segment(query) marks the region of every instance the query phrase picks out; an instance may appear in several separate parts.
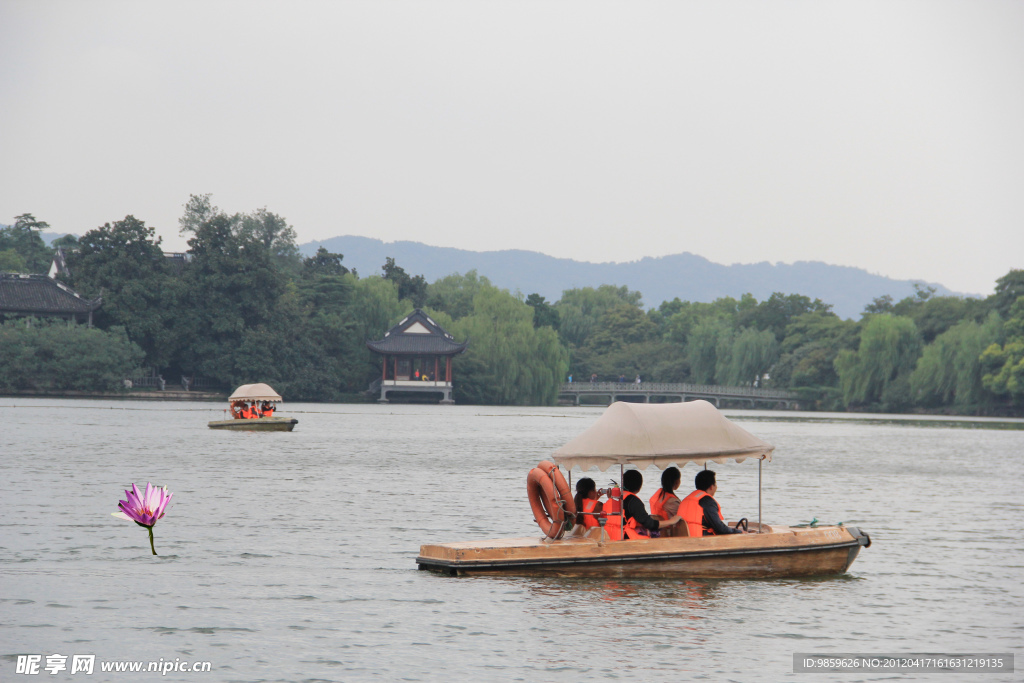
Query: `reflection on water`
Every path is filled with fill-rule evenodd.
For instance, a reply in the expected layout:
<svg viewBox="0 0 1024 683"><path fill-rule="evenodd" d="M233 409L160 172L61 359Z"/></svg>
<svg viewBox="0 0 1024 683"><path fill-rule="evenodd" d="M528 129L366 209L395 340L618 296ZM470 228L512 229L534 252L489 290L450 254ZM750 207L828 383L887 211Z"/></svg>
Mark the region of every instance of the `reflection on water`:
<svg viewBox="0 0 1024 683"><path fill-rule="evenodd" d="M203 680L575 680L581 678L768 681L811 679L791 672L793 652L1022 652L1024 555L1015 523L1023 509L1024 432L991 428L951 429L943 422L803 417L758 411L732 413L749 429L777 446L772 463L763 466L765 522L845 521L869 532L873 541L844 576L824 579L717 581L479 577L453 578L415 569L419 543L539 534L525 496L525 472L595 420L601 409L521 409L414 406L285 405L301 421L294 433L238 433L209 430L204 423L220 417L220 405L0 399L0 663L10 678L17 653L92 653L103 659L209 659L215 668ZM110 517L125 486L146 481L168 485L176 497L155 531L159 557L150 557L145 531ZM731 516L756 518L757 466L749 463L718 465L721 503ZM642 497L657 489L657 472L650 470ZM883 675L861 674L856 680L889 680ZM837 674L813 680L853 680Z"/></svg>

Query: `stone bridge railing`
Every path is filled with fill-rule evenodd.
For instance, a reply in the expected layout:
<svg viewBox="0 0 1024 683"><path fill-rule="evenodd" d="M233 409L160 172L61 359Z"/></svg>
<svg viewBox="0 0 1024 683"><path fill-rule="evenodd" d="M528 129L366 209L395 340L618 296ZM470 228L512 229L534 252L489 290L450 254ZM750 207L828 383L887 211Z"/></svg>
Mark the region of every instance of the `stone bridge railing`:
<svg viewBox="0 0 1024 683"><path fill-rule="evenodd" d="M738 386L703 385L685 383L625 382L573 382L561 384L560 395L573 398L574 403L578 405L582 396L607 396L612 403L620 397L642 398L643 402L649 402L652 397L678 397L682 400L701 398L710 400L718 406L721 399L748 401L752 404L761 403L783 404L787 408L797 401L798 397L795 393L783 390Z"/></svg>

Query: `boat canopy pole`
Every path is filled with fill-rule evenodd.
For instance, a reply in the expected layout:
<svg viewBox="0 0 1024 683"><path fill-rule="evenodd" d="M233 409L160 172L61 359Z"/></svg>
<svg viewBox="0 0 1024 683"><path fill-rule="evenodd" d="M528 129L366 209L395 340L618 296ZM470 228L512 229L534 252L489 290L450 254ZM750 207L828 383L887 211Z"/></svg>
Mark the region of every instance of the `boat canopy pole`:
<svg viewBox="0 0 1024 683"><path fill-rule="evenodd" d="M758 533L761 534L762 514L762 465L764 457L763 454L759 460L758 497Z"/></svg>
<svg viewBox="0 0 1024 683"><path fill-rule="evenodd" d="M621 536L620 540L626 540L625 531L624 506L624 465L620 462L620 478L619 482L620 494L620 532Z"/></svg>

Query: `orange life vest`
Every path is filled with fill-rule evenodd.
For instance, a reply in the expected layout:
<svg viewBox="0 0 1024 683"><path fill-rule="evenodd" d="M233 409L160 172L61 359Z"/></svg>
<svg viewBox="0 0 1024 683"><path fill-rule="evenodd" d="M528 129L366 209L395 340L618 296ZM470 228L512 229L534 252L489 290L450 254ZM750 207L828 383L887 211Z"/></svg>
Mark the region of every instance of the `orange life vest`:
<svg viewBox="0 0 1024 683"><path fill-rule="evenodd" d="M637 522L635 517L631 517L625 521L625 534L627 539L636 539L649 538L646 528L641 525ZM640 500L633 492L626 491L623 497L623 505L630 496L636 497ZM640 529L644 529L644 533L641 533Z"/></svg>
<svg viewBox="0 0 1024 683"><path fill-rule="evenodd" d="M668 497L679 498L672 492L665 492L660 487L651 498L649 502L652 515L657 515L663 519L667 519L671 516L664 510L664 504Z"/></svg>
<svg viewBox="0 0 1024 683"><path fill-rule="evenodd" d="M248 405L245 405L241 410L241 414L243 419L248 419L252 418L252 412Z"/></svg>
<svg viewBox="0 0 1024 683"><path fill-rule="evenodd" d="M699 502L706 496L710 496L707 492L698 489L694 491L682 500L679 509L679 514L688 525L689 535L692 537L699 537L705 535L715 535L715 531L711 528L704 525L704 511ZM720 505L719 507L719 513L722 515Z"/></svg>
<svg viewBox="0 0 1024 683"><path fill-rule="evenodd" d="M602 512L606 515L606 523L605 530L611 540L622 540L621 495L621 491L617 488L612 488L608 495L608 500L604 503Z"/></svg>
<svg viewBox="0 0 1024 683"><path fill-rule="evenodd" d="M584 527L588 529L599 526L598 516L592 514L585 514L581 516ZM593 513L598 502L597 500L589 499L583 499L582 504L582 512L587 513Z"/></svg>

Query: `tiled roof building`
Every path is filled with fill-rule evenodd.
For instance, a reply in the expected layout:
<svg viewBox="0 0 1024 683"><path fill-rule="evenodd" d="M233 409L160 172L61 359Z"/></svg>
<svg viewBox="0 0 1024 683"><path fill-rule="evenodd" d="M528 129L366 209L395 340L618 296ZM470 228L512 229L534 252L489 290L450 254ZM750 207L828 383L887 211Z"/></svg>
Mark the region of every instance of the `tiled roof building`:
<svg viewBox="0 0 1024 683"><path fill-rule="evenodd" d="M459 343L420 309L416 309L386 333L383 339L375 341L367 341L368 348L383 356L380 402L387 403L389 394L395 392L433 393L442 395L441 403L452 403L452 360L455 355L465 352L469 341Z"/></svg>
<svg viewBox="0 0 1024 683"><path fill-rule="evenodd" d="M62 283L45 275L7 274L0 274L0 316L7 318L14 316L55 317L87 322L92 325L92 314L102 303L101 297L89 301Z"/></svg>

